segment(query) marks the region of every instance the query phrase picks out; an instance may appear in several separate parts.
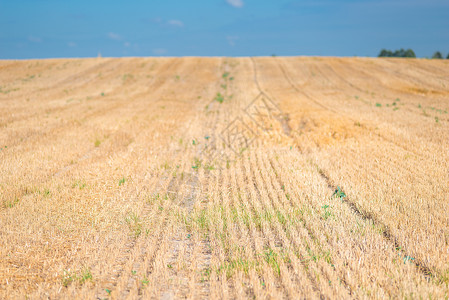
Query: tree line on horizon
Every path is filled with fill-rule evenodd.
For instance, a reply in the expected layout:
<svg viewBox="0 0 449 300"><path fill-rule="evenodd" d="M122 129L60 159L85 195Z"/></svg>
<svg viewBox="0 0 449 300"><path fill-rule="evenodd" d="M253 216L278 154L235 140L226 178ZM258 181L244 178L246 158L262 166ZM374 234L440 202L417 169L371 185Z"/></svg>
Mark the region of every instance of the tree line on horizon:
<svg viewBox="0 0 449 300"><path fill-rule="evenodd" d="M399 57L412 58L416 58L416 56L413 50L409 49L405 50L401 48L400 50L395 50L394 52L390 50L384 49L381 50L378 56L379 57ZM434 59L443 59L443 55L440 51L436 51L432 56L431 58ZM449 52L446 58L447 59L449 59Z"/></svg>

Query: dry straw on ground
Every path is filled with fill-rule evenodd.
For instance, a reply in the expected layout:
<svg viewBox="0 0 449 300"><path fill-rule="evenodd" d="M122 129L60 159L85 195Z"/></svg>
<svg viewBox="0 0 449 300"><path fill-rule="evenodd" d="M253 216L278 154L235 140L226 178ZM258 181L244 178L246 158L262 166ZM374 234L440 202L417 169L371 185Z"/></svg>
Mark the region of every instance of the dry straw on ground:
<svg viewBox="0 0 449 300"><path fill-rule="evenodd" d="M148 58L0 61L0 298L200 298L435 298L449 297L449 61L439 60L350 58L275 58Z"/></svg>

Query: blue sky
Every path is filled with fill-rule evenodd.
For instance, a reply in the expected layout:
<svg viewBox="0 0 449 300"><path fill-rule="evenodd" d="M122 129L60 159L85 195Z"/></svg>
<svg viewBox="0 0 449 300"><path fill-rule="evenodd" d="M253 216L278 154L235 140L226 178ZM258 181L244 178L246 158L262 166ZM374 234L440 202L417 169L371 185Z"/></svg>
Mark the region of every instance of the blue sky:
<svg viewBox="0 0 449 300"><path fill-rule="evenodd" d="M253 56L267 55L376 56L382 48L392 49L412 48L419 57L431 56L437 49L446 56L449 51L449 0L443 0L358 0L266 0L132 0L124 1L102 0L0 0L0 59L46 58L57 57L96 57L100 52L102 56Z"/></svg>

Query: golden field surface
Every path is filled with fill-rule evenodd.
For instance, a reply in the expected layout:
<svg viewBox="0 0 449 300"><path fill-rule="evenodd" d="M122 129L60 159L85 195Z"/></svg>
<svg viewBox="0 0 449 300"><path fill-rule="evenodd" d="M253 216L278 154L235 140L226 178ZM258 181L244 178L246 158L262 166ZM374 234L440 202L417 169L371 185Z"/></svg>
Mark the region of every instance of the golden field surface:
<svg viewBox="0 0 449 300"><path fill-rule="evenodd" d="M24 298L143 299L204 298L219 299L380 298L449 298L449 60L354 58L282 57L234 58L191 58L109 58L0 61L0 298Z"/></svg>

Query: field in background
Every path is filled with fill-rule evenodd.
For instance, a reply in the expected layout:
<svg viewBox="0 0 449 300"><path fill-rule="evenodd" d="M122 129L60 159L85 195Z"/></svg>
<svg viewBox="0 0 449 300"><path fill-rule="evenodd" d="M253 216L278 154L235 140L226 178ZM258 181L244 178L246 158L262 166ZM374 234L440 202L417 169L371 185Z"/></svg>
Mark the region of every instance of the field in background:
<svg viewBox="0 0 449 300"><path fill-rule="evenodd" d="M114 58L0 61L0 297L65 298L259 298L386 298L449 298L449 61L414 59L278 57L270 58Z"/></svg>

